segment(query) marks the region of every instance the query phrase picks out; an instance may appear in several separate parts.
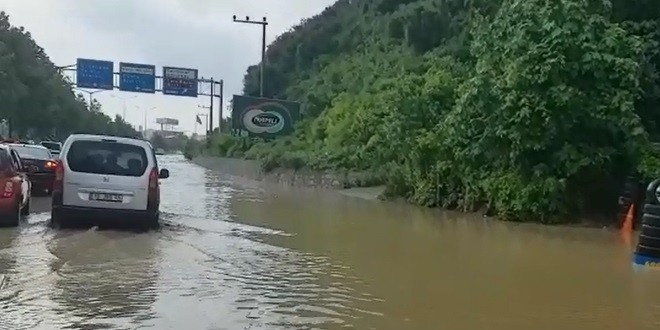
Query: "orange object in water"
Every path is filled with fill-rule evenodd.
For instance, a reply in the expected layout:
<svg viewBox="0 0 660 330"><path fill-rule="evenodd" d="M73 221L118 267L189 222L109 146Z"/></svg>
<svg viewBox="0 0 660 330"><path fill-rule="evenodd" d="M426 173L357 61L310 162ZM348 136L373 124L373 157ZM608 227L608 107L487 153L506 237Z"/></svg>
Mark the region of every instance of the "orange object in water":
<svg viewBox="0 0 660 330"><path fill-rule="evenodd" d="M620 231L622 237L625 243L629 245L631 244L632 238L633 229L634 213L634 204L631 204L627 213L624 219L623 220Z"/></svg>

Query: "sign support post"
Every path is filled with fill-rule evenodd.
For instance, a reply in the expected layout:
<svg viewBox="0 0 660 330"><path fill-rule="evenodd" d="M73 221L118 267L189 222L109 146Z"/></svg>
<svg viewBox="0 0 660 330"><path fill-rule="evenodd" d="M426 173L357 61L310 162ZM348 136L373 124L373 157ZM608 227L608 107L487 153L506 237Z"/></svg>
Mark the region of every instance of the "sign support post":
<svg viewBox="0 0 660 330"><path fill-rule="evenodd" d="M209 111L209 121L210 125L209 126L209 134L210 136L213 132L213 108L215 95L214 91L215 83L213 76L211 79L211 91Z"/></svg>
<svg viewBox="0 0 660 330"><path fill-rule="evenodd" d="M219 89L220 87L219 96L219 133L222 133L223 129L222 127L223 123L223 102L224 94L223 96L224 83L222 79L221 79L219 83Z"/></svg>

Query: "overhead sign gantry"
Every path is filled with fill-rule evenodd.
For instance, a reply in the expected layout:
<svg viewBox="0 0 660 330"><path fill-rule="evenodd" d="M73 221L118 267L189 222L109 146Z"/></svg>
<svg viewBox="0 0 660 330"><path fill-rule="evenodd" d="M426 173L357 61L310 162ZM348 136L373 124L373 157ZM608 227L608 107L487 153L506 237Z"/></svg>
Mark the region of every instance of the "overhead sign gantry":
<svg viewBox="0 0 660 330"><path fill-rule="evenodd" d="M192 97L205 96L210 96L209 131L213 131L213 108L214 98L218 97L220 102L219 117L221 122L223 107L223 80L217 81L213 79L200 78L197 69L174 67L163 67L161 76L156 76L156 65L119 62L119 72L114 72L114 62L102 60L78 58L74 69L66 67L62 70L75 72L75 85L79 88L105 90L112 90L116 88L121 91L129 92L148 93L152 94L158 92L166 95ZM200 92L202 83L210 85L210 93Z"/></svg>

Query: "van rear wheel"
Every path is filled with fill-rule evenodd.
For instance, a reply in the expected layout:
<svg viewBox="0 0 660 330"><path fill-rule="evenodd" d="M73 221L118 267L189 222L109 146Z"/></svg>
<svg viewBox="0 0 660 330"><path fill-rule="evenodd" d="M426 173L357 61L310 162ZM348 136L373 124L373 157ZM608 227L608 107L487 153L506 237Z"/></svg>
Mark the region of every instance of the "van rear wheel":
<svg viewBox="0 0 660 330"><path fill-rule="evenodd" d="M62 215L60 210L56 210L54 208L51 212L51 219L50 224L52 228L59 229L63 228L64 226Z"/></svg>
<svg viewBox="0 0 660 330"><path fill-rule="evenodd" d="M157 212L150 213L147 217L145 224L144 224L147 229L157 229L160 227L159 220L159 212L155 211Z"/></svg>

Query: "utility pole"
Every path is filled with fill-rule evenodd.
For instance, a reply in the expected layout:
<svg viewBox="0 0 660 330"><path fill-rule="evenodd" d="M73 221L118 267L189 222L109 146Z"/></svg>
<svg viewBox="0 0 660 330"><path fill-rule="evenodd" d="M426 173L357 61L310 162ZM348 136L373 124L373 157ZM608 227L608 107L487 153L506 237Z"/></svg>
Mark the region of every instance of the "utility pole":
<svg viewBox="0 0 660 330"><path fill-rule="evenodd" d="M224 81L220 79L219 86L220 89L219 94L219 133L223 133L222 123L223 125L223 102L224 94L223 96L224 85Z"/></svg>
<svg viewBox="0 0 660 330"><path fill-rule="evenodd" d="M215 95L214 91L215 83L213 76L211 79L211 87L210 98L209 115L209 119L210 125L209 129L211 134L213 133L213 106Z"/></svg>
<svg viewBox="0 0 660 330"><path fill-rule="evenodd" d="M237 23L257 24L262 26L262 46L260 70L260 96L263 97L264 95L264 71L266 48L266 28L268 24L266 17L263 17L262 21L256 21L250 20L249 16L246 16L244 20L237 19L237 15L233 15L233 21Z"/></svg>
<svg viewBox="0 0 660 330"><path fill-rule="evenodd" d="M210 83L210 93L202 95L210 96L210 106L202 108L209 110L209 119L210 125L208 129L212 134L214 125L214 114L213 112L215 104L214 98L219 96L219 120L222 124L222 116L223 98L224 82L222 79L217 82L214 78L206 79L202 77L197 81L205 83ZM219 128L219 132L222 133L222 128L220 123Z"/></svg>

